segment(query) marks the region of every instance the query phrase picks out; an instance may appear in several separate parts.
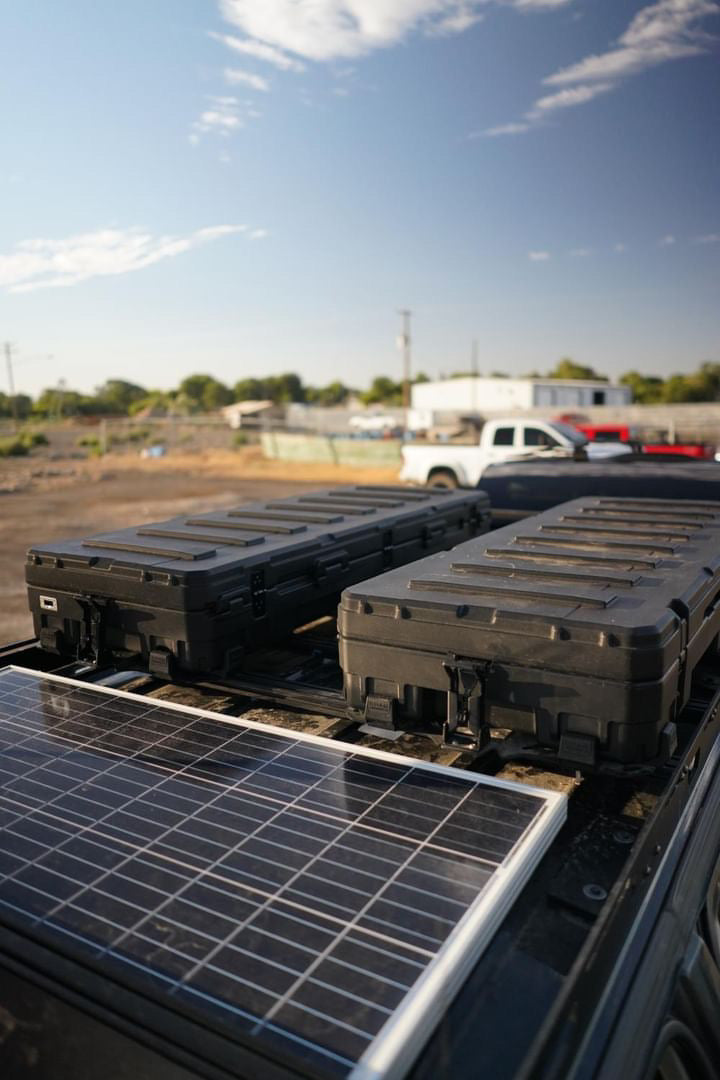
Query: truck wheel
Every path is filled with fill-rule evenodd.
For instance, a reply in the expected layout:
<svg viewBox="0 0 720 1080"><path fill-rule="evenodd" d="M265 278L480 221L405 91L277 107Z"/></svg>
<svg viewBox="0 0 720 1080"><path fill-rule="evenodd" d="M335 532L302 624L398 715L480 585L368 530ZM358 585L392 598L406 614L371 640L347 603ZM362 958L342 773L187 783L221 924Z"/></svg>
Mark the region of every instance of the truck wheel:
<svg viewBox="0 0 720 1080"><path fill-rule="evenodd" d="M451 469L436 469L431 471L428 482L430 486L435 487L454 489L458 487L458 480L456 475Z"/></svg>

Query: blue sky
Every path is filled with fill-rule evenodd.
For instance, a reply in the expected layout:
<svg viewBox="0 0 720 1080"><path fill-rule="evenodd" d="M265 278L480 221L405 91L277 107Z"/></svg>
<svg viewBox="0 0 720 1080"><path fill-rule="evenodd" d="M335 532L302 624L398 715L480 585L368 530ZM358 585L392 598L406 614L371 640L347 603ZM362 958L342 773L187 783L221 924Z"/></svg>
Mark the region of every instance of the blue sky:
<svg viewBox="0 0 720 1080"><path fill-rule="evenodd" d="M243 376L297 369L308 383L342 380L361 387L379 373L400 375L397 307L413 308L414 366L431 374L467 368L474 337L483 372L546 370L565 354L615 376L632 367L664 374L720 358L720 4L714 0L250 0L25 1L3 5L2 154L0 161L0 339L15 343L17 389L33 393L63 377L71 387L90 389L111 375L162 388L195 371L208 371L231 384Z"/></svg>

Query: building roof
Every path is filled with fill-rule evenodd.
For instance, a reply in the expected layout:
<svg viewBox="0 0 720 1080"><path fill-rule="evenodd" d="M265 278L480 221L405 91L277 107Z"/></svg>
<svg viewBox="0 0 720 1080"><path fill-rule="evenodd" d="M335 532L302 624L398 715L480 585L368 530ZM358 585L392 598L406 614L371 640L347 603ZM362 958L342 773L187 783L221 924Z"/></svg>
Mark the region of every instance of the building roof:
<svg viewBox="0 0 720 1080"><path fill-rule="evenodd" d="M221 411L224 416L242 415L251 415L255 413L265 411L275 406L274 402L270 400L244 400L221 408Z"/></svg>

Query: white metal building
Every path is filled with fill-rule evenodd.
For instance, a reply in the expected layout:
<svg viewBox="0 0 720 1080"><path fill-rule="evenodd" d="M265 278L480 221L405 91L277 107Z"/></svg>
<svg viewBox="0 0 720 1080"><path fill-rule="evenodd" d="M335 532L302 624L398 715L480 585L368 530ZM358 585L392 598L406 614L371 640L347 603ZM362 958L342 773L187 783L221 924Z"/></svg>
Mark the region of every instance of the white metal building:
<svg viewBox="0 0 720 1080"><path fill-rule="evenodd" d="M412 388L412 407L416 409L473 413L525 410L531 408L557 408L562 410L599 405L621 406L633 403L630 387L595 381L578 380L497 378L468 376L415 384Z"/></svg>

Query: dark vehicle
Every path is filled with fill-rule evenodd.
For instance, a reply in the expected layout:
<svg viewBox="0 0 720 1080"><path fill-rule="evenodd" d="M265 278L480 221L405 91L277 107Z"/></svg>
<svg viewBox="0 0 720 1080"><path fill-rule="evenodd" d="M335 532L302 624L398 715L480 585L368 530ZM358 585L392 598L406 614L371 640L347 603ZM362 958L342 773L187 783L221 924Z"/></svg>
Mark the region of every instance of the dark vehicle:
<svg viewBox="0 0 720 1080"><path fill-rule="evenodd" d="M598 462L526 460L521 462L490 466L483 475L482 486L490 497L494 524L501 524L535 514L572 499L587 497L653 498L692 501L716 500L720 498L720 464L712 462L685 463L660 461L638 455L627 459Z"/></svg>

